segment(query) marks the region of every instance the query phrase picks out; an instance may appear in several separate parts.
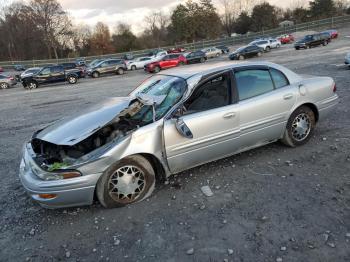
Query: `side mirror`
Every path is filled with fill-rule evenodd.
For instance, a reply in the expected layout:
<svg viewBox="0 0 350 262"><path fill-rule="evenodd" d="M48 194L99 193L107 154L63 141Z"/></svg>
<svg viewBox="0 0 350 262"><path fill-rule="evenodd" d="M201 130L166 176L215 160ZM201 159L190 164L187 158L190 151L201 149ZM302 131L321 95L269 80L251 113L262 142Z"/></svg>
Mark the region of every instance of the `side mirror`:
<svg viewBox="0 0 350 262"><path fill-rule="evenodd" d="M177 118L179 119L176 119L175 125L178 132L184 137L191 139L193 138L193 135L191 131L188 126L187 126L183 120L184 119Z"/></svg>

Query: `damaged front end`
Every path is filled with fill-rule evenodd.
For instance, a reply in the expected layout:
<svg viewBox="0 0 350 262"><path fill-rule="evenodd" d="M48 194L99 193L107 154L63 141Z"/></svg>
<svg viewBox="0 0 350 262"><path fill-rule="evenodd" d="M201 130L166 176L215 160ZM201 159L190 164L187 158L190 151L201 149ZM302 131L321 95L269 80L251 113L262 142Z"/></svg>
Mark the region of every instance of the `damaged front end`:
<svg viewBox="0 0 350 262"><path fill-rule="evenodd" d="M65 170L84 162L91 161L93 156L96 157L108 149L108 145L115 145L137 129L150 123L153 121L153 111L152 106L145 105L136 98L123 104L122 108L121 106L113 104L116 110L112 110L115 114L112 120L103 124L95 119L99 117L95 113L88 117L89 113L82 117L81 115L68 121L61 122L49 127L49 132L45 129L34 134L31 141L31 146L35 154L35 161L43 170L51 172L58 170ZM72 127L77 125L80 126L79 132L75 133L68 126ZM104 115L110 108L104 110L100 110L100 114ZM83 128L88 126L86 122L91 122L90 128ZM92 153L99 150L99 154ZM53 136L54 131L58 136ZM60 137L65 138L60 141Z"/></svg>

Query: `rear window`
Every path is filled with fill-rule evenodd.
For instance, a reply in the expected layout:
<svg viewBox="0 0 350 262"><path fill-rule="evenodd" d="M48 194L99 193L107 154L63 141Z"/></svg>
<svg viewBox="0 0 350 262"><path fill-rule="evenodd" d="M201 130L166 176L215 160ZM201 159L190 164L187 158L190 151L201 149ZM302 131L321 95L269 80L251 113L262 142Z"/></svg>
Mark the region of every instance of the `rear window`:
<svg viewBox="0 0 350 262"><path fill-rule="evenodd" d="M278 70L274 69L270 69L270 72L276 88L279 88L290 85L288 80L284 74Z"/></svg>

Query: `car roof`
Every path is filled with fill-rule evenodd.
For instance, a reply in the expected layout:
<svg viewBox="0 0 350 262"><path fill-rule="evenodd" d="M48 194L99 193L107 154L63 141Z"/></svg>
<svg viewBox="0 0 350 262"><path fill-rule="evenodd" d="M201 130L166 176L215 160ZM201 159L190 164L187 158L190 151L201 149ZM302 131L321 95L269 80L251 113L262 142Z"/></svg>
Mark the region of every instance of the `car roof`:
<svg viewBox="0 0 350 262"><path fill-rule="evenodd" d="M279 66L275 64L270 62L232 62L230 61L226 62L221 62L213 64L204 64L200 65L183 67L179 67L167 70L166 73L158 73L161 74L180 77L186 79L187 79L195 75L200 75L204 76L213 73L230 69L247 66L268 66L277 67Z"/></svg>

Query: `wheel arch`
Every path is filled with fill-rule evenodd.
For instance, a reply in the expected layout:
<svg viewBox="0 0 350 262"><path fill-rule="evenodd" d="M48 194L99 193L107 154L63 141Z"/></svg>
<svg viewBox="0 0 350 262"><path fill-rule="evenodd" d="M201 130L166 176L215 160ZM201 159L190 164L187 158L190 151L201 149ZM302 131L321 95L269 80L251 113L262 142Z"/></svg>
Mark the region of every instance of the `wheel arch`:
<svg viewBox="0 0 350 262"><path fill-rule="evenodd" d="M310 102L305 103L301 104L294 108L293 112L299 108L303 106L309 107L313 112L314 113L316 122L318 122L319 118L319 111L316 105Z"/></svg>

